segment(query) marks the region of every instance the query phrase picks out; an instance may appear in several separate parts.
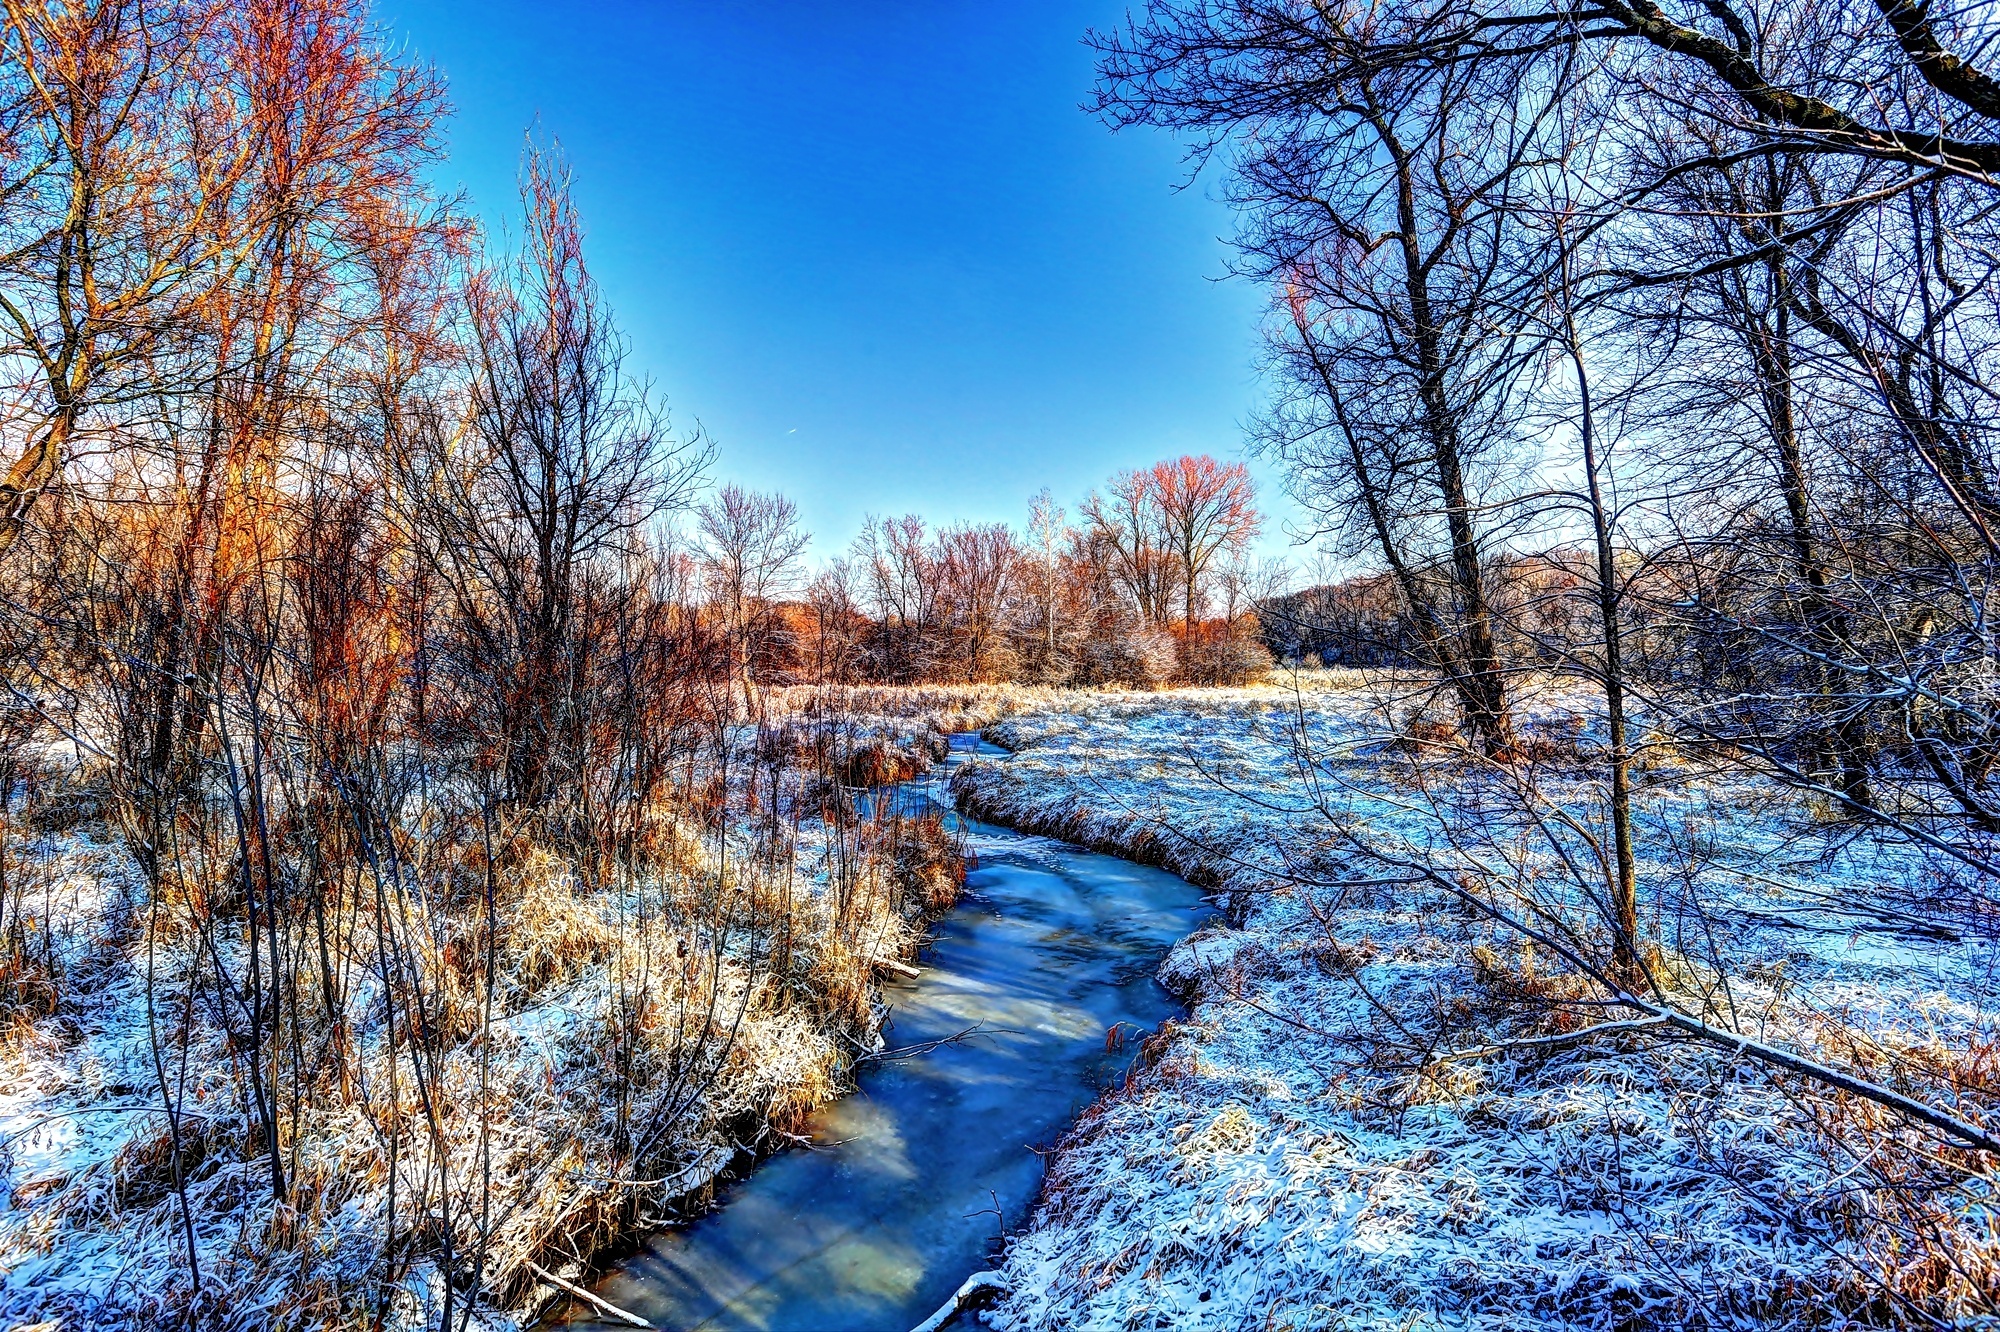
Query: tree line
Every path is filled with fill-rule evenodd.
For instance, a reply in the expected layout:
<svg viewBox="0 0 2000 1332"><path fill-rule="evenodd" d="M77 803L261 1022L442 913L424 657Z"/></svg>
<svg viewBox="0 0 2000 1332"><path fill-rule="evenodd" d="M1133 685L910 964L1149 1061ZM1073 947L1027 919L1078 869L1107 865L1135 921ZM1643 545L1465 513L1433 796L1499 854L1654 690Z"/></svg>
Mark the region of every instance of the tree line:
<svg viewBox="0 0 2000 1332"><path fill-rule="evenodd" d="M1241 683L1269 667L1254 606L1283 573L1251 554L1262 525L1247 467L1201 454L1120 472L1080 502L1075 518L1045 490L1033 498L1026 528L962 522L933 527L920 515L869 517L847 553L827 561L808 578L800 557L807 542L791 500L727 485L699 507L694 557L720 604L752 618L754 677L767 682L1022 682L1076 686Z"/></svg>

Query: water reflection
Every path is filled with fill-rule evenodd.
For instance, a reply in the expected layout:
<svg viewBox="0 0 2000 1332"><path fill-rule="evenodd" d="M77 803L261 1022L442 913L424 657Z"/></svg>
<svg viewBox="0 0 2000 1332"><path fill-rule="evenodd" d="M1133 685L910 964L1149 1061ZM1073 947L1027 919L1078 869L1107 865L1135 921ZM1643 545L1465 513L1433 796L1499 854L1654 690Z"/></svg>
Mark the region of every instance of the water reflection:
<svg viewBox="0 0 2000 1332"><path fill-rule="evenodd" d="M771 1332L904 1332L943 1303L966 1275L984 1265L1002 1225L1018 1224L1031 1204L1043 1169L1033 1147L1049 1145L1124 1067L1130 1054L1107 1050L1106 1031L1119 1023L1151 1029L1174 1009L1151 975L1160 955L1200 920L1199 891L1164 871L971 822L966 829L979 859L960 906L941 922L920 979L889 985L891 1047L919 1046L983 1024L976 1037L868 1067L856 1094L825 1109L812 1126L816 1149L791 1151L765 1162L712 1213L686 1228L661 1235L598 1287L603 1297L668 1329L767 1329ZM943 776L904 789L904 800L940 800Z"/></svg>

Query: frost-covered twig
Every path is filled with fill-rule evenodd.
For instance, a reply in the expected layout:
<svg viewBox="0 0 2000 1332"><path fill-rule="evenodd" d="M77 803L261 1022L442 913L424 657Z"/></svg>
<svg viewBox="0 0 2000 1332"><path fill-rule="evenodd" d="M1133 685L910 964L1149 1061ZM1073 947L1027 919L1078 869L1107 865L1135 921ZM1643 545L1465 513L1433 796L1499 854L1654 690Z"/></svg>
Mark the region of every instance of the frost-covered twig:
<svg viewBox="0 0 2000 1332"><path fill-rule="evenodd" d="M864 1053L854 1061L858 1064L868 1062L889 1060L913 1057L928 1053L948 1045L961 1043L976 1035L1021 1034L1013 1029L990 1027L982 1020L952 1035L907 1046Z"/></svg>
<svg viewBox="0 0 2000 1332"><path fill-rule="evenodd" d="M1603 1035L1644 1031L1662 1026L1664 1019L1659 1016L1594 1024L1571 1032L1491 1043L1448 1052L1434 1056L1418 1072L1427 1075L1432 1068L1453 1061L1489 1057L1523 1050L1552 1048L1579 1043Z"/></svg>

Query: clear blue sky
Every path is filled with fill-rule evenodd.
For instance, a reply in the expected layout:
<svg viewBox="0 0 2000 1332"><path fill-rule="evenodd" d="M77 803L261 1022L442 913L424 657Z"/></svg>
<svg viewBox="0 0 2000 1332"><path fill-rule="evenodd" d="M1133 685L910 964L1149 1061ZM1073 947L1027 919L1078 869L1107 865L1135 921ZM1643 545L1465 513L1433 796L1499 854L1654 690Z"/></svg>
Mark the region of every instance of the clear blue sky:
<svg viewBox="0 0 2000 1332"><path fill-rule="evenodd" d="M379 17L447 77L455 113L442 185L463 188L483 217L508 215L524 130L537 119L572 159L593 268L633 343L636 364L665 390L678 424L700 423L721 449L717 476L792 495L815 534L814 557L838 552L870 512L1021 522L1031 493L1046 483L1066 505L1114 470L1186 451L1240 457L1243 427L1262 397L1254 370L1259 293L1244 282L1221 281L1231 220L1204 181L1176 193L1185 173L1176 144L1158 134L1112 133L1078 109L1093 77L1084 29L1118 22L1121 0L888 0L565 4L497 0L382 0ZM1270 508L1286 512L1270 475L1258 474Z"/></svg>

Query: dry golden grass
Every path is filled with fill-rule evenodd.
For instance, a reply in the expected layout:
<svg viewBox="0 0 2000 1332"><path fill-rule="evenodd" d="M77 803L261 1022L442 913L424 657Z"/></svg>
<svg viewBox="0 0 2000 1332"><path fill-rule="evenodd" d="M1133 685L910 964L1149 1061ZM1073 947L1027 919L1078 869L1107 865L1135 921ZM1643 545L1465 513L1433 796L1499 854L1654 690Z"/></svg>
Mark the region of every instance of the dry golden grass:
<svg viewBox="0 0 2000 1332"><path fill-rule="evenodd" d="M375 1316L386 1244L405 1270L482 1250L487 1295L530 1314L549 1293L529 1264L574 1273L650 1218L698 1209L741 1150L769 1151L850 1086L855 1054L874 1041L882 964L910 957L963 883L957 848L937 817L866 820L821 835L850 841L845 879L819 879L792 836L751 835L758 819L716 791L715 809L668 799L647 815L619 858L545 834L532 819L495 829L490 864L477 815L427 812L399 830L398 877L378 884L366 863L347 862L314 886L299 878L285 945L291 1001L264 1058L277 1072L278 1131L293 1206L274 1217L255 1121L243 1113L243 1064L189 987L212 991L216 956L240 968L247 940L240 857L225 822L185 823L153 897L91 926L106 942L99 965L133 971L151 946L169 1061L177 1057L176 1015L186 1013L190 1081L178 1135L157 1115L140 1116L112 1159L40 1183L4 1239L9 1252L57 1252L85 1233L115 1232L161 1274L153 1315L179 1316L183 1185L195 1220L206 1292L298 1327L348 1326ZM10 1007L0 1057L53 1081L74 1054L61 997ZM318 957L321 924L339 992L328 1004ZM119 1092L158 1101L158 1088Z"/></svg>

